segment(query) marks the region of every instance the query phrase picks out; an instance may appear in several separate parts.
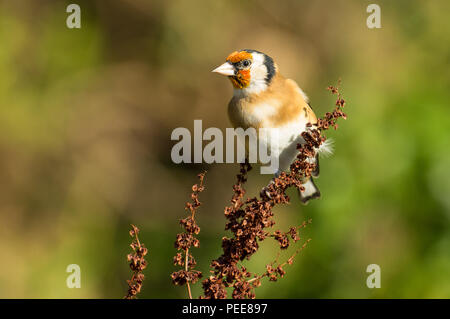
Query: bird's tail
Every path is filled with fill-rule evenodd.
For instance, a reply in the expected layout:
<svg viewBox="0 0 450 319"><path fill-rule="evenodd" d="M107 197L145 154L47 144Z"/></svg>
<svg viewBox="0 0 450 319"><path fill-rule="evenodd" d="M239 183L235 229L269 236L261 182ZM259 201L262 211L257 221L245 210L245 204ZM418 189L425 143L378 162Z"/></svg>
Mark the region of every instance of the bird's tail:
<svg viewBox="0 0 450 319"><path fill-rule="evenodd" d="M317 198L319 198L321 194L320 193L319 189L317 187L314 183L312 178L310 178L302 185L305 189L304 191L298 190L300 198L302 202L302 203L307 204L309 200Z"/></svg>

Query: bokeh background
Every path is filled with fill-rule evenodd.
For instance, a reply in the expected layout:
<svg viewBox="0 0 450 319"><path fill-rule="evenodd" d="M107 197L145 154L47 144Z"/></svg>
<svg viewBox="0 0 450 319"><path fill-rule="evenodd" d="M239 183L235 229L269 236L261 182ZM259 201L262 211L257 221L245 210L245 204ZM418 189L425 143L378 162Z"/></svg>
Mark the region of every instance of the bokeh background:
<svg viewBox="0 0 450 319"><path fill-rule="evenodd" d="M109 1L0 1L0 298L120 298L127 292L126 279L131 276L125 256L130 252L128 231L132 222L142 229L140 239L149 247L149 262L141 298L186 298L186 289L171 285L173 245L190 191L198 173L207 168L207 189L201 196L203 205L198 214L201 248L194 250L199 269L208 275L210 261L221 254L221 238L225 235L223 209L229 202L237 164L175 165L170 161L171 133L175 127L193 128L193 119L203 119L203 127L229 127L226 106L233 91L228 80L210 71L235 49L254 48L272 56L285 76L295 79L308 95L318 116L331 109L335 100L324 88L342 78L342 92L347 101L348 120L340 122L340 129L327 134L335 140L335 155L321 161L321 176L318 182L323 197L303 207L294 195L292 205L276 208L277 228L283 229L311 218L313 222L301 235L312 240L279 283L264 282L256 292L259 298L450 298L450 159L449 142L450 120L450 26L448 1L376 1L381 7L381 29L367 29L366 22L368 1L187 1L121 0ZM268 240L250 262L245 263L252 271L261 271L276 255L278 244ZM66 28L66 8L72 2L80 4L82 29ZM373 263L381 266L381 289L366 288L366 266ZM66 266L75 263L81 266L81 289L70 289L66 285ZM247 189L250 195L256 194L269 178L252 171ZM201 283L193 286L195 297L201 292Z"/></svg>

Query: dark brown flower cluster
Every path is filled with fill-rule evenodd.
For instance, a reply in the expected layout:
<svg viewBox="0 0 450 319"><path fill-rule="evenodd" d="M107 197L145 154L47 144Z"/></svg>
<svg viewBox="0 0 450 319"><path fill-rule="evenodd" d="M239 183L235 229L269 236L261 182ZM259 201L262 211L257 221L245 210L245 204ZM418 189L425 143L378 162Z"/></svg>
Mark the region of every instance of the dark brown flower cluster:
<svg viewBox="0 0 450 319"><path fill-rule="evenodd" d="M190 287L190 283L195 283L202 277L202 273L194 269L196 262L193 256L190 252L191 247L199 248L199 240L194 236L199 234L200 228L197 224L195 218L196 213L201 204L198 198L200 193L204 190L204 181L205 173L198 174L199 183L192 186L191 201L186 203L185 208L190 214L190 215L180 221L180 225L184 228L184 232L176 235L175 247L178 251L173 260L174 265L183 267L183 269L172 273L171 276L172 280L175 285L184 285L186 284L189 296L192 300L192 295Z"/></svg>
<svg viewBox="0 0 450 319"><path fill-rule="evenodd" d="M127 258L130 263L129 265L133 273L131 279L127 281L129 288L127 294L123 299L131 299L136 298L136 296L141 290L143 281L145 277L142 271L147 267L147 262L144 258L148 251L146 247L140 242L138 237L139 229L135 225L131 225L132 227L129 233L133 240L130 245L134 252L134 253L127 255Z"/></svg>
<svg viewBox="0 0 450 319"><path fill-rule="evenodd" d="M284 263L273 262L266 267L266 272L260 275L250 273L240 262L251 257L259 248L259 242L271 237L278 241L281 249L287 249L292 239L295 243L300 239L298 233L299 229L306 226L306 223L297 227L291 227L288 232L275 231L271 233L266 230L275 224L272 210L275 205L291 202L285 191L290 187L295 187L304 191L302 184L305 180L310 177L315 168L315 164L308 159L315 157L317 150L326 138L320 133L330 127L337 128L336 119L347 117L342 110L345 103L336 87L328 87L330 91L338 96L334 111L327 113L324 118L318 120L317 128L313 128L310 124L310 129L302 133L305 143L297 146L299 153L297 158L291 165L289 173L283 172L261 191L259 199L255 197L244 200L245 190L242 185L247 181L247 175L252 166L247 162L241 164L240 172L237 176L237 182L233 187L233 195L231 201L231 205L225 208L224 214L227 220L226 229L232 231L233 237L223 237L222 242L223 255L212 261L211 266L213 275L203 281L204 298L227 298L226 287L233 287L232 298L255 298L254 288L259 287L261 278L268 277L272 282L285 275L283 267L287 264L292 264L294 258L307 244L309 239Z"/></svg>

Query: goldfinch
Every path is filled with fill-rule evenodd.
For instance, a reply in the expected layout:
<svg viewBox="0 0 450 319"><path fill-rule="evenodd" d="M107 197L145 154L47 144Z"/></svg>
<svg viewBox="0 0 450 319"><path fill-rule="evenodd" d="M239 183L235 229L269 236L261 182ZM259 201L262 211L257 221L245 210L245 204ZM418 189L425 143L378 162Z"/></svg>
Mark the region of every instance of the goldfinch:
<svg viewBox="0 0 450 319"><path fill-rule="evenodd" d="M228 115L233 127L246 129L252 127L256 129L265 128L277 128L277 148L274 156L278 157L279 167L276 176L283 171L288 171L298 152L297 143L304 143L301 133L307 129L307 124L311 123L313 127L317 124L317 119L309 103L309 99L295 81L287 79L280 74L277 66L271 57L261 52L254 50L245 49L231 53L226 59L226 62L212 71L228 77L234 88L233 96L228 105ZM299 191L301 201L306 204L309 200L320 197L320 192L311 177L304 181L304 191ZM319 167L318 156L311 161L316 161L316 169L311 175L317 179L319 173ZM322 151L330 151L326 145Z"/></svg>

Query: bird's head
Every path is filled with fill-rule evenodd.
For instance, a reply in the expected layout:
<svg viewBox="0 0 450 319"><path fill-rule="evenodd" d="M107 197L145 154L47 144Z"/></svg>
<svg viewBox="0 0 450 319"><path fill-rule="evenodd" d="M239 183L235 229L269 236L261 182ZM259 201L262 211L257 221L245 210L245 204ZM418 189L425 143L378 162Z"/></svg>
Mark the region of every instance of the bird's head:
<svg viewBox="0 0 450 319"><path fill-rule="evenodd" d="M243 90L249 93L257 93L265 90L272 80L276 72L276 66L274 63L272 58L261 52L254 50L243 49L245 50L236 51L232 53L226 58L226 62L212 71L226 76L230 79L235 89L239 90Z"/></svg>

